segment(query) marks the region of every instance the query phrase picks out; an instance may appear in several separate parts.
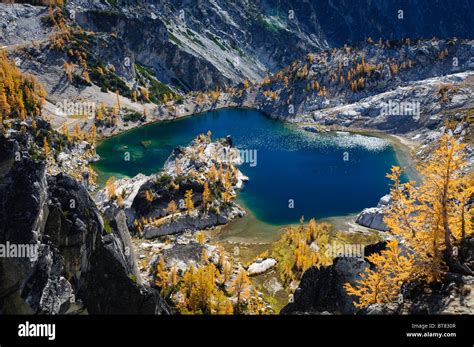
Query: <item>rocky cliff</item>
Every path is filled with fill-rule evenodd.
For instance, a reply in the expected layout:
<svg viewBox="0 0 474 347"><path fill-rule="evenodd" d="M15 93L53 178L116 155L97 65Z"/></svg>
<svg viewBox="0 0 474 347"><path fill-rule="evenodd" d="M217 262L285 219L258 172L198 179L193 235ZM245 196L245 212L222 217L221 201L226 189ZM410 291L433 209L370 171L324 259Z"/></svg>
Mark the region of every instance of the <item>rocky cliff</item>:
<svg viewBox="0 0 474 347"><path fill-rule="evenodd" d="M168 308L158 295L138 281L139 276L133 259L130 255L131 241L125 224L117 222L121 217L116 215L109 230L104 229L104 221L85 187L67 175L47 176L44 160L37 159L29 130L19 130L10 129L6 136L0 137L0 197L0 245L27 245L38 251L31 256L11 257L0 257L0 312L4 314L56 314L75 313L108 314L168 313Z"/></svg>
<svg viewBox="0 0 474 347"><path fill-rule="evenodd" d="M78 24L88 27L92 27L104 32L116 30L130 51L137 54L137 59L161 71L161 77L178 77L195 89L211 82L236 82L244 78L253 79L263 75L266 70L274 72L307 53L348 43L353 44L368 38L390 40L406 38L459 37L472 37L472 18L464 14L474 9L469 1L460 1L455 4L433 3L423 0L415 1L408 4L391 1L320 1L298 2L283 0L234 2L222 0L212 1L146 1L120 0L115 2L74 0L68 3L68 10L76 10ZM197 74L187 74L186 69L196 67L197 63L202 65ZM139 37L146 37L146 41L135 40ZM126 38L131 35L132 41Z"/></svg>
<svg viewBox="0 0 474 347"><path fill-rule="evenodd" d="M459 73L472 70L474 66L472 55L474 44L471 40L406 40L402 41L381 41L329 50L309 55L305 58L294 62L288 67L280 71L257 87L258 94L256 103L267 113L277 117L297 121L306 120L320 122L327 125L335 124L345 126L358 125L368 121L367 127L390 130L390 116L403 116L405 112L401 111L397 114L391 114L390 109L384 114L382 108L389 99L396 103L411 101L419 101L416 94L431 92L435 95L440 84L452 84L467 77ZM421 105L420 114L425 113L423 109L437 100L429 100ZM403 128L397 128L398 133L408 132ZM407 128L411 125L408 118L403 120L408 122ZM385 115L385 119L375 117L379 115Z"/></svg>
<svg viewBox="0 0 474 347"><path fill-rule="evenodd" d="M369 264L361 258L336 258L331 266L326 266L318 268L312 267L305 272L297 289L294 295L294 301L283 308L280 314L323 314L327 313L344 314L352 314L357 311L352 304L352 298L346 294L343 285L347 282L352 284L360 278L359 276Z"/></svg>
<svg viewBox="0 0 474 347"><path fill-rule="evenodd" d="M93 51L118 69L118 74L130 83L136 76L132 66L137 62L151 67L160 81L185 90L202 90L240 82L245 79L258 80L269 71L273 73L309 53L347 44L356 44L369 38L386 40L455 37L472 38L473 19L466 14L473 12L473 4L466 0L450 3L421 0L404 3L393 1L304 1L296 2L288 0L252 1L237 2L225 0L207 1L198 0L194 1L120 0L116 1L94 0L73 0L67 2L65 10L66 17L72 26L78 26L102 36L107 44L95 47ZM40 19L47 15L45 8L26 5L17 5L13 8L2 5L3 12L0 21L3 25L2 45L8 46L48 41L49 30L47 21Z"/></svg>

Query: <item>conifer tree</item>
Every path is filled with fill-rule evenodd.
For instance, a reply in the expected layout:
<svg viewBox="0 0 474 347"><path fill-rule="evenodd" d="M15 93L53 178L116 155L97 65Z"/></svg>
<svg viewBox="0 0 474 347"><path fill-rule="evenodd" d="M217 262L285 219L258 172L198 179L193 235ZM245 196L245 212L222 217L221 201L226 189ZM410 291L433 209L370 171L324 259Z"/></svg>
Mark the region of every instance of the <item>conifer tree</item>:
<svg viewBox="0 0 474 347"><path fill-rule="evenodd" d="M201 232L196 233L196 240L199 244L204 245L204 244L206 240L206 238L204 232L200 231Z"/></svg>
<svg viewBox="0 0 474 347"><path fill-rule="evenodd" d="M169 285L173 287L176 287L178 283L178 276L176 263L175 262L171 268L169 279Z"/></svg>
<svg viewBox="0 0 474 347"><path fill-rule="evenodd" d="M216 182L218 178L218 173L216 168L214 164L212 164L207 174L209 181L214 182Z"/></svg>
<svg viewBox="0 0 474 347"><path fill-rule="evenodd" d="M149 204L150 203L153 202L154 198L154 196L151 190L149 189L145 191L145 198Z"/></svg>
<svg viewBox="0 0 474 347"><path fill-rule="evenodd" d="M193 196L193 190L191 189L189 190L187 190L185 194L185 206L188 212L188 215L194 209Z"/></svg>
<svg viewBox="0 0 474 347"><path fill-rule="evenodd" d="M46 94L45 90L35 77L29 74L20 72L13 61L8 58L5 50L0 48L0 116L5 121L10 118L24 120L28 117L37 117L41 115L41 110Z"/></svg>
<svg viewBox="0 0 474 347"><path fill-rule="evenodd" d="M203 201L203 205L204 209L207 209L209 204L211 201L211 195L208 183L206 181L204 185L204 190L202 196Z"/></svg>
<svg viewBox="0 0 474 347"><path fill-rule="evenodd" d="M401 169L395 166L387 176L394 182L391 191L392 202L384 220L392 233L401 237L405 241L406 249L402 255L395 240L389 243L386 250L367 259L375 265L375 269L366 271L356 286L345 284L349 294L358 297L357 307L363 307L373 303L393 301L398 294L402 283L422 280L428 283L441 280L448 268L467 274L472 274L471 270L461 265L460 254L452 250L461 244L466 236L472 233L472 223L465 223L468 212L467 200L473 195L472 176L465 174L463 170L466 164L464 147L452 135L446 134L439 139L436 147L429 160L419 168L421 183L418 188L413 181L401 183Z"/></svg>
<svg viewBox="0 0 474 347"><path fill-rule="evenodd" d="M106 181L106 189L108 198L112 200L113 199L115 198L116 194L116 183L115 178L116 177L112 176Z"/></svg>
<svg viewBox="0 0 474 347"><path fill-rule="evenodd" d="M387 248L379 254L375 253L366 258L367 260L374 265L374 270L369 267L360 275L361 278L355 286L347 282L344 286L348 294L357 297L358 302L354 302L354 306L360 308L377 303L387 303L395 300L400 293L402 283L406 282L411 276L413 268L413 259L402 255L399 247L397 241L393 240L387 243Z"/></svg>
<svg viewBox="0 0 474 347"><path fill-rule="evenodd" d="M189 297L189 305L192 311L192 312L196 313L200 312L204 314L208 314L212 313L213 309L213 298L216 293L216 288L215 284L216 278L216 267L211 263L207 265L199 267L196 272L194 276L194 282L191 289Z"/></svg>
<svg viewBox="0 0 474 347"><path fill-rule="evenodd" d="M459 143L453 136L446 134L440 138L430 159L419 170L422 182L418 188L414 182L401 183L401 168L393 167L391 172L388 176L393 182L391 193L393 202L384 220L392 233L402 236L406 240L408 248L415 256L415 267L414 276L430 282L440 280L447 269L446 265L456 268L461 271L459 261L459 254L453 254L453 243L459 244L465 236L472 233L472 223L465 223L468 208L466 202L472 188L469 182L469 175L464 174L465 160L465 145Z"/></svg>
<svg viewBox="0 0 474 347"><path fill-rule="evenodd" d="M232 282L230 289L231 293L237 298L236 309L237 312L240 312L243 299L244 300L249 299L250 295L250 280L245 269L241 268L240 269L235 278Z"/></svg>
<svg viewBox="0 0 474 347"><path fill-rule="evenodd" d="M160 259L157 264L155 274L155 285L160 288L161 288L161 292L167 288L168 284L168 273L166 269L165 261L163 256L161 256Z"/></svg>
<svg viewBox="0 0 474 347"><path fill-rule="evenodd" d="M118 194L116 198L118 207L122 207L124 203L124 201L122 195Z"/></svg>
<svg viewBox="0 0 474 347"><path fill-rule="evenodd" d="M47 137L45 136L43 139L43 149L46 156L47 158L50 155L51 151L48 141Z"/></svg>
<svg viewBox="0 0 474 347"><path fill-rule="evenodd" d="M101 121L104 119L105 109L105 104L102 102L98 108L96 114L96 120L100 122Z"/></svg>
<svg viewBox="0 0 474 347"><path fill-rule="evenodd" d="M177 205L175 201L172 200L168 203L167 208L167 213L171 215L176 213L178 210L178 209Z"/></svg>

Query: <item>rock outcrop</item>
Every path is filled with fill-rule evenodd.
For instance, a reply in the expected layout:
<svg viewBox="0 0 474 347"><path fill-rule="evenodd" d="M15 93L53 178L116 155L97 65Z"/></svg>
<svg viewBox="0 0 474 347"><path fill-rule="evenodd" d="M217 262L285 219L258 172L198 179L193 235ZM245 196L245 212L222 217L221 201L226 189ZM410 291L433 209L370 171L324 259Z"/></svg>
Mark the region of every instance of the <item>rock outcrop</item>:
<svg viewBox="0 0 474 347"><path fill-rule="evenodd" d="M140 234L143 238L148 239L189 231L193 232L228 223L232 220L245 215L246 211L233 201L223 202L222 194L226 189L222 180L230 180L230 193L233 197L247 179L236 167L242 163L239 151L232 145L231 137L210 142L208 136L200 135L188 147L176 147L166 161L162 170L158 173L147 177L141 174L131 179L126 178L117 181L117 192L123 199L122 207L126 215L128 226ZM109 199L106 189L96 195L95 199L105 215L113 214L118 207L116 202ZM217 171L221 166L224 173L229 169L229 177L217 177L210 181L207 177L212 168L215 174L220 175ZM205 209L203 205L204 182L208 183L211 201ZM192 191L192 200L194 207L193 211L188 211L184 203L187 191ZM175 211L169 210L169 203L175 203Z"/></svg>
<svg viewBox="0 0 474 347"><path fill-rule="evenodd" d="M300 121L316 123L326 126L339 126L378 129L389 133L404 134L423 128L435 128L443 122L434 122L430 117L444 110L465 106L473 92L471 88L456 88L471 75L474 67L474 61L471 57L474 50L474 40L428 40L408 43L402 41L382 46L375 44L367 44L351 48L350 53L342 48L314 54L311 59L303 59L292 67L281 70L281 73L289 78L288 87L283 79L272 79L269 84L258 87L259 91L255 104L266 113L278 118L295 122ZM364 87L359 89L350 88L349 84L335 83L332 74L338 75L341 67L343 72L355 69L362 59L373 70L364 77ZM307 87L308 80L317 79L319 86L326 86L325 96ZM452 98L448 97L440 101L439 87L444 84L449 87L446 96L455 92L460 95ZM274 100L263 92L279 91L279 96ZM453 67L451 57L463 57L461 63ZM400 108L394 111L389 105L395 105ZM442 59L438 58L444 55L447 49L449 54ZM286 101L291 98L292 103L290 108ZM408 105L406 110L402 108L404 104ZM392 65L386 63L388 59Z"/></svg>
<svg viewBox="0 0 474 347"><path fill-rule="evenodd" d="M378 205L375 207L365 209L357 216L356 223L365 227L381 231L387 231L389 230L387 226L384 221L384 216L385 216L384 212L388 207L390 203L390 195L384 195L379 201Z"/></svg>
<svg viewBox="0 0 474 347"><path fill-rule="evenodd" d="M472 19L460 18L453 13L471 13L474 7L467 0L456 2L455 10L452 5L438 3L425 6L423 0L416 1L406 5L402 26L397 16L399 8L390 2L376 3L365 0L359 0L355 3L344 1L334 4L330 1L307 2L281 1L235 3L231 1L202 2L190 7L185 1L146 2L134 0L121 1L115 3L74 0L67 3L66 10L75 12L77 24L87 29L103 33L115 32L124 52L135 60L152 67L158 72L159 79L166 83L179 84L198 90L225 83L262 78L267 70L274 72L308 53L351 43L355 44L369 38L389 40L409 38L456 37L472 37ZM298 42L289 49L288 42ZM370 24L365 20L370 17Z"/></svg>
<svg viewBox="0 0 474 347"><path fill-rule="evenodd" d="M276 266L277 262L275 259L271 258L268 258L264 259L259 259L253 263L248 267L247 272L249 276L258 275L266 272L273 268L275 266Z"/></svg>
<svg viewBox="0 0 474 347"><path fill-rule="evenodd" d="M472 37L472 20L467 16L459 17L454 14L472 12L472 4L466 0L456 2L455 7L451 4L438 3L425 6L425 0L414 1L404 7L403 26L397 16L399 6L386 1L380 4L365 0L358 0L355 4L344 0L335 4L330 1L307 2L295 3L289 0L280 1L235 3L231 1L203 2L190 6L185 1L141 1L133 0L108 2L98 1L71 0L66 3L64 13L72 26L95 32L105 41L91 49L101 60L114 65L119 76L131 85L136 82L135 63L149 66L161 82L183 90L203 90L241 82L245 79L258 80L269 71L273 73L309 53L362 42L369 38L387 40L429 38ZM42 43L48 41L49 30L46 7L23 4L11 5L1 4L0 27L3 45L11 46L15 44L30 45L33 40ZM48 65L56 65L57 69L44 80L50 83L54 80L56 85L47 87L57 95L66 95L68 87L52 75L61 73L63 56L42 52L39 64L23 64L23 68L53 72ZM290 49L287 42L297 42ZM368 24L365 18L372 18Z"/></svg>
<svg viewBox="0 0 474 347"><path fill-rule="evenodd" d="M192 231L192 232L205 229L216 226L226 224L235 218L245 216L245 211L237 206L235 207L231 207L218 214L216 213L208 213L200 214L195 212L190 214L181 214L174 218L170 218L169 222L159 226L151 225L146 225L143 230L142 237L146 239L149 239L161 236L180 233L186 231Z"/></svg>
<svg viewBox="0 0 474 347"><path fill-rule="evenodd" d="M15 257L0 257L0 312L4 314L40 314L91 313L95 314L114 313L169 313L167 306L153 290L140 284L130 239L123 215L117 215L112 225L112 233L105 232L103 219L85 187L67 175L48 176L43 161L33 159L35 148L28 133L11 130L8 137L0 136L0 244L18 247L26 245L37 251L32 256L27 254Z"/></svg>
<svg viewBox="0 0 474 347"><path fill-rule="evenodd" d="M357 310L353 305L353 300L345 291L343 286L346 282L354 284L359 278L360 273L364 271L369 265L366 261L360 258L336 258L332 265L318 268L312 267L305 272L297 289L294 294L294 302L287 305L281 310L281 314L320 314L324 313L347 314L354 314Z"/></svg>

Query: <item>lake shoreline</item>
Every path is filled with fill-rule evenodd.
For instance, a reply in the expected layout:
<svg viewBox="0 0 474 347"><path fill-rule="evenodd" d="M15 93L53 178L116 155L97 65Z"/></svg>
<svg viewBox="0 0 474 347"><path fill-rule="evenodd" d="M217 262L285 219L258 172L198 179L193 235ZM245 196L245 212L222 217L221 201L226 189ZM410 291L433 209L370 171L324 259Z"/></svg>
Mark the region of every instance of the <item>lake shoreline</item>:
<svg viewBox="0 0 474 347"><path fill-rule="evenodd" d="M346 129L337 129L329 130L329 132L346 131L352 134L357 134L377 137L388 141L395 151L398 163L404 169L408 179L418 181L419 177L416 167L416 160L412 154L420 144L398 135L394 135L378 130L358 128L348 128ZM355 220L362 210L357 212L343 215L338 215L321 218L320 222L329 222L334 228L342 231L346 229L351 232L369 233L374 231L372 229L356 224ZM243 222L234 221L224 226L220 227L221 231L220 240L244 244L251 246L251 242L240 240L235 240L235 226L237 223L237 230ZM255 220L258 224L273 228L275 232L281 235L283 230L288 227L296 224L279 224L271 225L259 220L249 209L242 200L238 203L247 211L247 215L240 219L250 219ZM262 242L271 244L275 241L273 235L268 238L262 239L254 244L259 246ZM302 123L287 122L290 124L301 127ZM258 229L260 225L255 225L252 227ZM222 235L223 234L228 234L229 239ZM366 206L367 209L374 206Z"/></svg>
<svg viewBox="0 0 474 347"><path fill-rule="evenodd" d="M329 129L328 132L344 131L353 134L357 134L376 137L387 141L394 150L398 164L408 170L407 174L410 179L415 179L414 174L416 174L414 159L412 155L413 150L416 148L417 144L401 136L389 134L379 130L355 128L347 128L337 127L339 128ZM259 230L260 229L277 231L285 228L289 224L268 224L258 219L242 201L239 202L246 211L247 209L248 215L239 219L244 219L240 222L233 222L221 228L222 232L220 239L225 240L226 238L223 234L227 234L230 240L236 240L235 233L239 234L239 230L245 224L247 228ZM294 122L284 121L252 107L238 107L228 106L198 113L187 115L170 120L159 120L147 123L110 136L102 139L98 144L99 146L102 142L119 135L151 125L156 124L171 123L175 120L181 120L187 118L198 117L204 114L220 111L224 109L234 109L247 110L259 112L270 119L279 121L283 124L292 125L301 129L305 122ZM338 215L322 218L322 220L326 220L339 221L335 224L341 224L341 220L348 227L352 227L356 216L361 210L355 213L351 213L352 217L347 215ZM257 243L262 242L266 243L275 241L275 237L272 234L268 239L266 238L256 241ZM241 236L236 242L244 242ZM250 220L254 222L251 226L248 225ZM250 240L247 237L245 241L247 244ZM309 219L313 216L304 216ZM364 208L369 207L373 206L364 206ZM243 233L248 235L248 232Z"/></svg>
<svg viewBox="0 0 474 347"><path fill-rule="evenodd" d="M184 100L180 106L185 109L181 112L173 114L162 105L158 106L154 109L159 111L158 115L155 114L153 119L148 119L143 122L135 123L129 123L129 126L125 127L124 124L120 124L116 129L108 129L108 127L104 133L99 131L97 135L98 139L98 144L103 141L130 131L160 122L169 122L173 121L201 115L209 112L213 112L226 109L244 109L260 111L271 118L273 117L261 110L251 102L246 99L239 103L231 99L232 96L227 94L223 94L219 101L213 104L200 105L201 109L195 110L200 106L191 100Z"/></svg>
<svg viewBox="0 0 474 347"><path fill-rule="evenodd" d="M242 263L247 264L253 261L266 251L271 251L288 226L298 224L297 220L291 224L269 224L258 217L258 210L254 211L246 204L240 193L236 201L247 213L243 216L235 219L226 224L209 228L205 231L212 243L220 244L231 254L238 250L238 258ZM351 243L369 243L374 240L378 241L384 238L383 234L356 224L355 219L362 209L370 206L363 206L363 208L354 213L317 218L317 222L329 222L332 226L331 235L338 241ZM364 136L375 137L386 141L393 151L397 163L404 167L414 167L411 154L416 147L398 137L379 131L368 129L330 129L328 136L337 131L349 132L350 136L357 134ZM233 109L255 111L260 113L267 118L287 127L298 133L304 132L312 139L311 132L302 128L302 122L288 122L271 116L257 109L246 107L228 107L181 117L174 120L181 121L194 118L226 109ZM132 150L137 143L150 139L146 132L140 132L135 135L131 134L124 139L117 139L116 144L127 145L127 151ZM156 124L173 123L172 119L147 123L124 132L102 139L99 145L105 141L125 133ZM160 139L161 143L169 144L163 150L169 150L169 146L182 140L173 136L173 141L169 142L170 138L166 137L161 137L160 132L155 133L155 128L150 128L149 133ZM162 129L169 129L178 128L194 122L185 121L184 124L176 124L175 127L170 126L158 127ZM187 128L195 132L194 137L202 130L203 126ZM315 216L306 213L304 217L306 222ZM134 136L136 137L135 144L125 139ZM279 304L286 304L285 298L280 298ZM263 280L259 277L252 280L258 283ZM251 120L253 115L247 115L246 121ZM210 121L214 123L215 119L211 117ZM159 141L156 145L162 146ZM314 210L319 211L315 205ZM376 177L381 177L379 172ZM137 167L143 168L137 163ZM249 175L251 181L253 176ZM222 132L218 137L222 136Z"/></svg>

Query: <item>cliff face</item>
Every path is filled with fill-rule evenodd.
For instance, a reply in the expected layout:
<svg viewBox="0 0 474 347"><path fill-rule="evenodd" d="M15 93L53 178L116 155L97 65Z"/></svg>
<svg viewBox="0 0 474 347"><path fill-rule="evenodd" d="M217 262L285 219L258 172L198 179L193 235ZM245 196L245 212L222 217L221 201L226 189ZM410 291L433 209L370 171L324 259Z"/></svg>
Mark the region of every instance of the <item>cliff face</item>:
<svg viewBox="0 0 474 347"><path fill-rule="evenodd" d="M262 78L267 71L274 72L309 53L346 44L356 44L370 37L376 41L380 38L384 40L457 37L473 38L474 19L468 15L474 11L474 5L471 1L463 0L452 3L421 0L407 2L386 0L380 1L356 0L316 1L266 0L239 1L219 0L210 1L196 0L161 1L155 0L140 1L134 0L102 1L96 0L72 0L67 2L65 13L72 25L96 32L99 36L112 38L107 44L96 48L96 53L115 66L121 76L131 83L135 77L133 63L138 62L152 68L160 81L185 90L200 90L239 83L245 79L253 80ZM42 18L48 15L44 8L27 5L3 6L0 23L3 23L1 44L9 46L15 44L47 41L50 30ZM123 64L126 57L132 64Z"/></svg>
<svg viewBox="0 0 474 347"><path fill-rule="evenodd" d="M160 79L168 83L178 80L192 89L205 89L210 86L232 84L246 78L255 79L263 76L267 70L274 72L310 52L315 52L328 48L357 43L368 38L390 40L408 38L416 39L425 38L473 37L473 20L468 14L474 10L474 5L469 1L459 1L454 4L421 0L408 3L397 1L369 1L365 0L349 1L257 1L238 2L223 0L211 1L147 1L121 0L114 6L104 2L77 0L68 3L68 9L76 13L77 23L100 32L116 32L124 47L132 53L136 60L155 68Z"/></svg>
<svg viewBox="0 0 474 347"><path fill-rule="evenodd" d="M10 130L7 137L0 137L0 197L0 244L5 245L28 245L37 248L36 256L0 257L0 313L5 314L35 314L40 313L57 314L86 312L96 314L115 313L148 314L169 312L166 304L151 289L144 286L137 280L139 276L134 260L130 255L131 244L128 233L116 219L121 217L116 215L110 232L104 231L104 222L86 189L71 177L61 174L54 177L47 176L43 162L34 158L35 154L31 152L31 138L29 134Z"/></svg>
<svg viewBox="0 0 474 347"><path fill-rule="evenodd" d="M424 0L404 1L382 0L378 1L358 0L340 0L334 1L327 0L319 1L298 2L299 11L304 17L300 21L307 30L314 30L318 27L331 46L338 46L362 41L370 37L375 40L382 39L399 39L408 38L417 39L424 38L429 39L433 37L441 38L458 37L473 38L473 18L468 15L474 9L471 1L466 0L453 2ZM283 2L290 7L292 2L288 0ZM400 9L404 13L399 13ZM404 17L399 18L400 14Z"/></svg>
<svg viewBox="0 0 474 347"><path fill-rule="evenodd" d="M337 258L332 265L319 268L312 267L305 272L297 289L294 295L294 302L289 304L282 309L281 314L304 314L308 313L313 314L331 313L342 314L353 314L357 311L352 304L352 298L346 294L343 285L347 282L354 284L359 278L359 276L369 264L361 258Z"/></svg>
<svg viewBox="0 0 474 347"><path fill-rule="evenodd" d="M474 66L474 62L471 58L474 50L474 40L426 40L424 41L398 41L364 44L317 53L295 62L281 71L259 88L260 93L256 102L264 111L277 117L293 120L301 120L301 116L328 125L358 126L368 122L367 126L393 132L404 133L418 120L406 119L393 126L390 110L385 112L385 117L372 119L383 113L382 107L390 101L395 102L408 102L414 99L421 104L419 110L421 114L428 113L428 108L439 101L438 88L440 84L454 84L465 79L467 75L446 77L472 70ZM271 91L277 93L275 101L266 94ZM334 114L340 115L335 119Z"/></svg>

